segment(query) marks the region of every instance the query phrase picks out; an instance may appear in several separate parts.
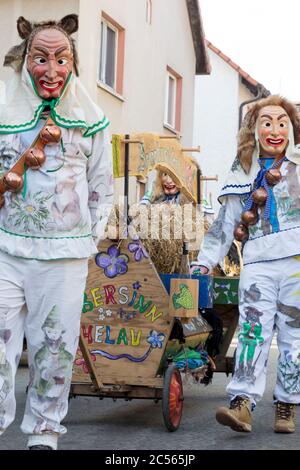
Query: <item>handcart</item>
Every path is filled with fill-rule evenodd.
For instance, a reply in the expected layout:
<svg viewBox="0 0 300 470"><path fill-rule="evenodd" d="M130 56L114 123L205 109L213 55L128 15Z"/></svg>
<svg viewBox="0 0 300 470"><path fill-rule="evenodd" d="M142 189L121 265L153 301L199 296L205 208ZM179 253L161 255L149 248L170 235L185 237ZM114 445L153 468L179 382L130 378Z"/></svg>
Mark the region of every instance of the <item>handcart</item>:
<svg viewBox="0 0 300 470"><path fill-rule="evenodd" d="M75 358L70 397L82 396L109 397L114 399L151 399L162 402L162 412L166 428L170 431L176 431L180 425L184 398L183 393L182 374L190 373L199 383L212 375L213 371L231 373L233 358L225 357L237 324L236 288L238 280L199 275L162 274L158 273L141 240L129 237L115 241L107 239L99 244L98 252L89 262L89 272L83 306L79 349ZM212 358L205 347L214 332L213 326L205 319L205 313L213 309L215 316L220 317L224 329L219 353ZM128 196L129 167L129 144L141 142L141 137L119 137L119 145L125 145L125 160L122 174L120 152L115 163L121 176L125 176L125 195ZM169 160L167 153L163 152L164 164L179 171L173 145ZM200 200L200 187L201 175L197 169L193 172L194 180L190 180L190 192L195 181L197 199ZM152 167L163 162L160 154L155 159L152 152ZM142 164L147 163L144 148ZM165 139L162 148L167 148Z"/></svg>

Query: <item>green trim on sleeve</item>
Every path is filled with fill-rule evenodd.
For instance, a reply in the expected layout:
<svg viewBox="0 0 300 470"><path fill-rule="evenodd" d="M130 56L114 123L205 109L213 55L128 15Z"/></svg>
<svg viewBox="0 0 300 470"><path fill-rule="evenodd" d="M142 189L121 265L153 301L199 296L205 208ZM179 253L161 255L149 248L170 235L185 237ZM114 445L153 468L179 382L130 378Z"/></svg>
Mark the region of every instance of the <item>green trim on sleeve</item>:
<svg viewBox="0 0 300 470"><path fill-rule="evenodd" d="M23 238L38 239L56 240L63 239L78 239L92 237L92 233L91 233L84 235L79 236L61 237L47 237L37 236L33 236L18 234L11 232L1 227L0 226L0 230L7 234Z"/></svg>

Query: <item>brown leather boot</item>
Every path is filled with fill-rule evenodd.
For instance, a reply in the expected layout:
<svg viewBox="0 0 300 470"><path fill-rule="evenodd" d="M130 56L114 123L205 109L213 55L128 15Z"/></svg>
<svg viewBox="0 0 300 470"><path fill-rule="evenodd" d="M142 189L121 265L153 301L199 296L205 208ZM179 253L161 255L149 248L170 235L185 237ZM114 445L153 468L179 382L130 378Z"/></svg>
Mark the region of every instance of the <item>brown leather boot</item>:
<svg viewBox="0 0 300 470"><path fill-rule="evenodd" d="M236 396L231 402L229 408L223 407L218 408L216 414L216 419L219 423L223 425L228 426L233 430L239 432L250 432L252 428L252 423L251 408L250 399L245 396Z"/></svg>
<svg viewBox="0 0 300 470"><path fill-rule="evenodd" d="M295 405L293 404L278 401L276 404L275 417L275 421L274 432L279 433L295 433Z"/></svg>

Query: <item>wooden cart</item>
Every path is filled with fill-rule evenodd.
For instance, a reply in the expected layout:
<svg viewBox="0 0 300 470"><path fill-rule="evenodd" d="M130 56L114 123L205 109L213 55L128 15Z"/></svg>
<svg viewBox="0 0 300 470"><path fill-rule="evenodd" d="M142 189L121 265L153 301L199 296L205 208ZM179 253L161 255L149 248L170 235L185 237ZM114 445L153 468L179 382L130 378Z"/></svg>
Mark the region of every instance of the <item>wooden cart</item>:
<svg viewBox="0 0 300 470"><path fill-rule="evenodd" d="M212 308L214 295L217 303L219 295L224 294L220 281L209 276L191 276L198 288L194 291L190 289L189 276L169 275L160 275L148 255L141 241L128 238L116 242L107 239L99 244L97 255L89 260L89 272L83 306L80 339L80 344L75 361L70 396L87 396L121 398L128 400L135 398L162 400L162 408L165 425L170 432L179 428L183 405L183 391L181 373L173 359L177 354L187 348L199 348L205 351L205 344L213 329L209 323L198 313L199 309ZM218 313L224 322L224 335L221 353L216 359L216 370L230 372L232 368L232 358L225 357L236 326L237 317L236 306L233 301L229 307L221 305ZM125 176L124 194L128 197L129 165L129 143L140 143L140 137L131 138L127 137L118 141L120 146L124 140L125 162L122 170L120 153L116 152L115 166L119 176ZM189 167L189 194L195 194L195 201L200 200L200 174L198 170L191 173ZM175 168L179 160L174 155L174 144L169 160L165 150L167 141L163 140L163 151L164 162L167 166ZM183 324L177 317L181 316L180 309L187 310L191 309L191 304L198 316ZM191 372L201 378L212 364L208 361ZM142 164L135 159L135 166L141 170ZM183 175L181 159L178 171ZM145 168L145 149L143 149L143 164ZM152 154L152 167L155 167L155 160ZM162 159L158 156L157 164ZM189 306L185 303L188 297Z"/></svg>

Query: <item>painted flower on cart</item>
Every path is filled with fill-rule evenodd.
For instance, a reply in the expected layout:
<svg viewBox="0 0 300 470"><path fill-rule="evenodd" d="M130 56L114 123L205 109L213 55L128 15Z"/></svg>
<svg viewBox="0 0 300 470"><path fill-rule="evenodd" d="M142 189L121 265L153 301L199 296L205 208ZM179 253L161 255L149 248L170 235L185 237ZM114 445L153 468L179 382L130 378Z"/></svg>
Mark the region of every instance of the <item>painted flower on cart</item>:
<svg viewBox="0 0 300 470"><path fill-rule="evenodd" d="M75 365L80 366L82 365L83 370L86 375L89 371L89 370L83 357L82 351L78 348L77 353L79 357L75 360ZM97 361L96 360L96 356L94 354L90 353L90 356L93 362Z"/></svg>
<svg viewBox="0 0 300 470"><path fill-rule="evenodd" d="M105 312L103 308L101 306L98 310L99 314L98 319L100 320L104 320L105 318Z"/></svg>
<svg viewBox="0 0 300 470"><path fill-rule="evenodd" d="M112 278L116 277L116 276L125 274L128 270L128 263L129 259L126 254L121 254L119 249L117 245L111 245L106 252L101 252L96 255L95 259L96 265L104 269L104 273L107 277Z"/></svg>
<svg viewBox="0 0 300 470"><path fill-rule="evenodd" d="M134 253L134 257L136 261L142 261L140 260L144 257L147 258L149 257L147 252L146 250L140 241L134 241L128 244L128 250L132 253Z"/></svg>
<svg viewBox="0 0 300 470"><path fill-rule="evenodd" d="M159 348L161 349L165 338L165 334L161 333L156 332L158 331L152 330L151 330L149 335L147 339L147 342L150 343L151 347L154 348Z"/></svg>

